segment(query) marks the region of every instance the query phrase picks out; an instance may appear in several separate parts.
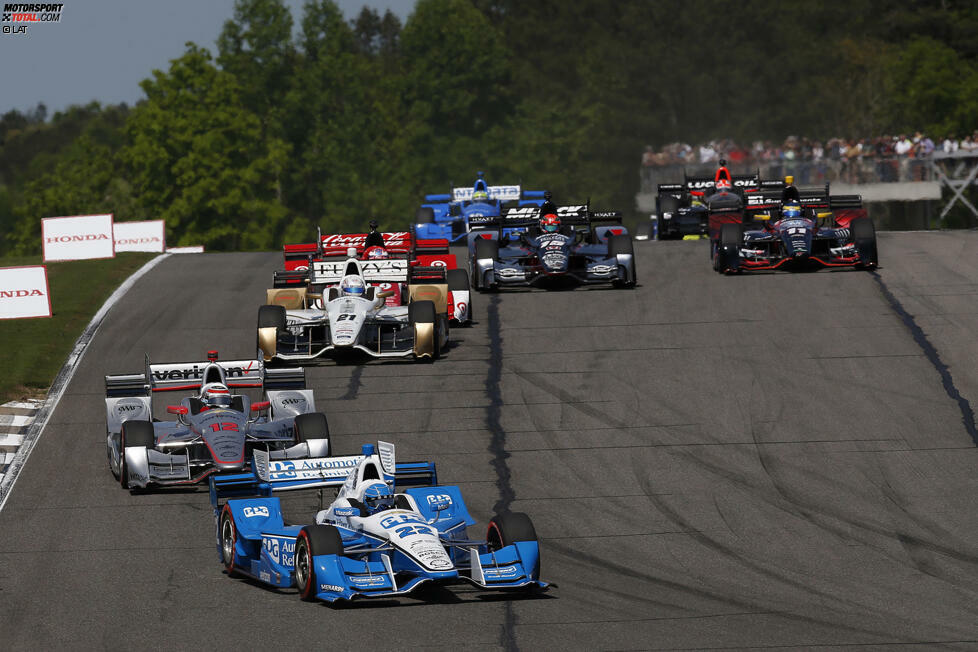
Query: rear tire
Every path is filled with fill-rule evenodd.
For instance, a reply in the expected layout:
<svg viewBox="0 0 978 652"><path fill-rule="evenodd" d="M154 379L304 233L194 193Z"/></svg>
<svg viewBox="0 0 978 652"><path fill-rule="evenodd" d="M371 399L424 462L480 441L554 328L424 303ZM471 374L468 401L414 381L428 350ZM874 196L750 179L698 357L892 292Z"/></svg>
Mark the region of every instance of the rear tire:
<svg viewBox="0 0 978 652"><path fill-rule="evenodd" d="M669 239L669 235L664 227L667 221L662 218L664 212L674 213L677 212L681 204L679 199L671 195L660 195L657 202L658 208L656 218L658 221L658 239L661 240Z"/></svg>
<svg viewBox="0 0 978 652"><path fill-rule="evenodd" d="M301 599L305 601L315 601L318 590L314 560L314 556L335 554L339 555L343 553L342 537L336 527L328 525L308 525L301 530L296 541L293 578Z"/></svg>
<svg viewBox="0 0 978 652"><path fill-rule="evenodd" d="M419 207L416 212L416 223L422 224L433 223L435 222L435 218L434 209L430 207Z"/></svg>
<svg viewBox="0 0 978 652"><path fill-rule="evenodd" d="M728 272L737 272L740 268L740 256L739 251L743 238L741 230L741 225L737 224L727 223L722 225L720 236L719 248L717 253L718 261L717 271L721 273Z"/></svg>
<svg viewBox="0 0 978 652"><path fill-rule="evenodd" d="M851 220L850 227L855 245L860 257L860 261L864 268L871 269L878 266L878 258L877 241L874 223L869 217Z"/></svg>
<svg viewBox="0 0 978 652"><path fill-rule="evenodd" d="M127 421L122 424L120 439L120 469L119 478L121 486L125 489L129 489L128 472L125 460L126 448L130 447L145 446L148 450L155 446L155 434L151 421Z"/></svg>

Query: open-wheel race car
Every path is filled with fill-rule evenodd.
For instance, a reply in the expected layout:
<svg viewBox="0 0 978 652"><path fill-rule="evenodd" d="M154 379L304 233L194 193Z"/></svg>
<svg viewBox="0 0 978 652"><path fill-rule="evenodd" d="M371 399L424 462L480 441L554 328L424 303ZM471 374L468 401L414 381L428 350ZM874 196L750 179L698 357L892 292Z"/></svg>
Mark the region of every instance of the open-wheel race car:
<svg viewBox="0 0 978 652"><path fill-rule="evenodd" d="M546 210L537 207L511 208L501 217L473 218L468 241L471 277L475 288L483 291L514 287L558 288L579 285L606 284L627 289L637 284L632 239L621 222L621 212L592 212L587 204L556 207Z"/></svg>
<svg viewBox="0 0 978 652"><path fill-rule="evenodd" d="M314 262L333 262L353 257L363 261L390 259L409 261L411 267L440 267L444 269L448 292L446 296L446 312L452 325L471 326L471 309L469 280L467 270L458 268L455 255L449 252L449 240L423 238L412 232L379 232L376 221L370 221L370 233L340 234L323 234L317 230L317 240L313 243L284 245L284 270L276 272L273 279L273 288L307 287L312 282L310 271ZM380 281L367 281L386 294L386 305L391 307L403 305L405 301L403 284Z"/></svg>
<svg viewBox="0 0 978 652"><path fill-rule="evenodd" d="M415 230L419 238L434 239L443 239L453 242L462 241L470 230L470 223L473 218L496 217L501 215L505 206L517 207L540 206L544 200L545 191L536 191L524 190L521 185L504 185L496 186L488 185L481 170L472 186L453 187L450 194L430 194L425 196L425 203L417 210Z"/></svg>
<svg viewBox="0 0 978 652"><path fill-rule="evenodd" d="M266 305L259 307L257 337L259 353L266 362L311 361L323 356L338 357L356 352L377 358L404 358L433 361L447 345L449 336L447 309L448 286L445 267L412 266L408 259L361 259L352 257L312 260L308 270L299 273L306 279L306 285L278 287L266 290ZM395 305L387 305L392 296L398 299ZM287 273L278 272L276 280Z"/></svg>
<svg viewBox="0 0 978 652"><path fill-rule="evenodd" d="M709 204L711 258L715 270L720 273L778 269L793 270L846 267L870 270L878 266L877 242L874 224L867 214L858 195L830 195L829 185L799 188L793 185L793 178L789 176L776 188L768 187L749 195L742 201L733 196Z"/></svg>
<svg viewBox="0 0 978 652"><path fill-rule="evenodd" d="M274 459L293 459L329 455L330 445L326 416L315 411L313 391L305 388L304 369L266 369L261 360L217 361L217 351L210 351L206 362L150 364L147 356L143 373L105 375L106 396L107 454L110 469L126 489L196 484L215 473L236 472L246 467L253 451L261 450ZM173 421L159 421L153 417L152 397L159 392L182 392L187 395L176 405L168 405L167 412L175 416ZM249 395L235 391L247 388L264 391L264 400L252 402Z"/></svg>
<svg viewBox="0 0 978 652"><path fill-rule="evenodd" d="M466 584L488 591L537 591L549 588L540 578L540 552L536 532L527 514L516 512L500 514L490 519L485 540L471 540L465 529L474 524L457 486L438 485L434 462L397 463L392 443L364 444L361 455L281 462L256 454L252 473L215 477L211 485L211 500L215 510L217 548L220 561L230 576L242 575L279 588L295 587L302 599L335 602L405 595L425 584L449 585ZM307 525L287 525L276 491L327 486L340 487L334 501Z"/></svg>

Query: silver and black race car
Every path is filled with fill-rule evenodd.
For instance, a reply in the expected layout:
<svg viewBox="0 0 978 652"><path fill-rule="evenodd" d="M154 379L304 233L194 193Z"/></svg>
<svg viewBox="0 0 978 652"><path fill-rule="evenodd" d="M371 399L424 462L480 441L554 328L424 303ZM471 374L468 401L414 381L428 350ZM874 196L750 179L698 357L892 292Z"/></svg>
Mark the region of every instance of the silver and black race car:
<svg viewBox="0 0 978 652"><path fill-rule="evenodd" d="M245 467L256 449L268 452L271 459L296 459L328 455L331 450L326 416L315 411L313 391L305 388L304 369L266 369L260 360L218 361L216 351L210 351L207 362L150 364L147 356L144 373L105 375L108 467L126 489L196 484L215 473L239 471ZM178 404L167 406L167 412L176 416L174 422L154 419L152 397L155 392L189 392ZM264 400L253 403L248 395L235 393L240 387L264 390Z"/></svg>
<svg viewBox="0 0 978 652"><path fill-rule="evenodd" d="M512 208L500 217L471 218L468 242L470 265L470 277L476 289L485 291L511 287L558 288L578 285L607 284L621 288L635 287L636 281L635 264L631 237L621 222L621 212L592 212L588 205L558 206L553 216L555 224L542 228L541 221L547 217L539 207Z"/></svg>

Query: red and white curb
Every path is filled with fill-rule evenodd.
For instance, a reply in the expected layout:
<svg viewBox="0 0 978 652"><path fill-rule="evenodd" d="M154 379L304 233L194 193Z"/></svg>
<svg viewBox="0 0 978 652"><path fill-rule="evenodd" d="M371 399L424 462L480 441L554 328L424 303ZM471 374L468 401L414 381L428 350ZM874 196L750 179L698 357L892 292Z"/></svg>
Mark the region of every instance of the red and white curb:
<svg viewBox="0 0 978 652"><path fill-rule="evenodd" d="M169 256L169 254L162 254L150 260L123 282L105 302L94 316L76 342L66 361L55 378L45 400L40 402L32 414L14 414L9 417L10 427L18 431L5 433L11 435L10 443L11 448L16 441L16 448L12 450L0 447L0 453L3 457L2 474L0 478L0 511L10 495L12 489L30 454L39 440L50 417L59 403L65 389L70 382L83 356L108 312L128 291L136 281ZM4 436L4 429L0 426L0 437ZM29 424L25 421L27 417L31 418Z"/></svg>
<svg viewBox="0 0 978 652"><path fill-rule="evenodd" d="M0 482L1 484L8 467L15 458L18 450L23 443L37 413L43 405L43 400L31 400L29 401L9 402L0 406Z"/></svg>

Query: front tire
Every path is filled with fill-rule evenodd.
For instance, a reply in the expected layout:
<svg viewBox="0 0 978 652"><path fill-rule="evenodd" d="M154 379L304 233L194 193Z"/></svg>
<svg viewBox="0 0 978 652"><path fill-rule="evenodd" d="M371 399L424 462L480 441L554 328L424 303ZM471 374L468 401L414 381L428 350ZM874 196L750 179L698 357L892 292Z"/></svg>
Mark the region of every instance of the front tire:
<svg viewBox="0 0 978 652"><path fill-rule="evenodd" d="M320 555L343 554L342 538L336 527L328 525L308 525L301 530L296 541L293 579L301 599L305 601L312 601L316 599L318 585L315 568L314 557Z"/></svg>
<svg viewBox="0 0 978 652"><path fill-rule="evenodd" d="M740 268L740 248L743 238L740 224L724 223L721 229L719 247L717 254L718 258L718 264L717 271L721 273L728 272L737 272Z"/></svg>
<svg viewBox="0 0 978 652"><path fill-rule="evenodd" d="M225 503L219 522L219 535L222 563L229 577L234 577L239 576L234 565L237 535L237 531L232 512L229 505Z"/></svg>
<svg viewBox="0 0 978 652"><path fill-rule="evenodd" d="M327 440L327 456L332 456L331 443L329 435L328 421L325 415L321 413L316 412L297 415L294 420L295 440L296 444L304 443L313 439L323 439Z"/></svg>
<svg viewBox="0 0 978 652"><path fill-rule="evenodd" d="M131 447L143 446L149 449L153 448L155 441L155 435L152 423L148 421L127 421L122 424L120 439L120 466L119 478L121 486L125 489L129 489L128 474L128 469L126 465L126 448Z"/></svg>
<svg viewBox="0 0 978 652"><path fill-rule="evenodd" d="M877 240L874 223L869 217L853 219L850 226L855 246L859 254L862 266L867 269L872 269L878 266L878 259Z"/></svg>

